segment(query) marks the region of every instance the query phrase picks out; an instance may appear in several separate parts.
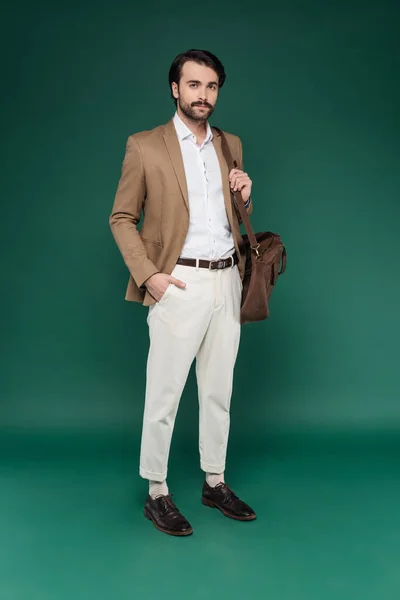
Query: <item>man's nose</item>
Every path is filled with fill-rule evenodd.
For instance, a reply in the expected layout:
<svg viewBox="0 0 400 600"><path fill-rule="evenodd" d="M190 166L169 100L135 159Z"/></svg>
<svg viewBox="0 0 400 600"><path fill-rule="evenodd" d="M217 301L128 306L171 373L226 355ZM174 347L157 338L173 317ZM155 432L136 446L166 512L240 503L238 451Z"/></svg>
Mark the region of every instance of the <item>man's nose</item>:
<svg viewBox="0 0 400 600"><path fill-rule="evenodd" d="M206 91L202 91L199 96L199 101L203 102L207 102L207 93Z"/></svg>

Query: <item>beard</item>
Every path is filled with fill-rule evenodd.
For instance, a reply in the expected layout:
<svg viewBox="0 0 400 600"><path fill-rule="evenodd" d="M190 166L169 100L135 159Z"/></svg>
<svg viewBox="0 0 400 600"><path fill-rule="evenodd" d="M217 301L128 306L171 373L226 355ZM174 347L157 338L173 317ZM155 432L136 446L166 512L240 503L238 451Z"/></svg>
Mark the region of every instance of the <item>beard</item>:
<svg viewBox="0 0 400 600"><path fill-rule="evenodd" d="M214 107L207 103L202 104L207 107L204 111L200 112L197 107L200 103L198 102L190 104L185 103L181 98L178 98L177 102L183 114L189 119L196 122L204 122L211 116L214 111Z"/></svg>

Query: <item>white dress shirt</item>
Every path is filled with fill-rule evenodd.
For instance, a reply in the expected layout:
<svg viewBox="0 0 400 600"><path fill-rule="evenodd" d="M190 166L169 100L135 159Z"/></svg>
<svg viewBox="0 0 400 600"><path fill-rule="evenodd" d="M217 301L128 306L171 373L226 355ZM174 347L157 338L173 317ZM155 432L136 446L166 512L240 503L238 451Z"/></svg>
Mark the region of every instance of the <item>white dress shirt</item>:
<svg viewBox="0 0 400 600"><path fill-rule="evenodd" d="M196 137L175 112L173 120L179 141L183 159L188 191L190 220L188 233L180 257L190 258L217 259L228 257L234 253L234 242L225 207L221 174L218 158L212 142L213 134L210 126L207 120L207 133L204 142L199 146L196 141Z"/></svg>

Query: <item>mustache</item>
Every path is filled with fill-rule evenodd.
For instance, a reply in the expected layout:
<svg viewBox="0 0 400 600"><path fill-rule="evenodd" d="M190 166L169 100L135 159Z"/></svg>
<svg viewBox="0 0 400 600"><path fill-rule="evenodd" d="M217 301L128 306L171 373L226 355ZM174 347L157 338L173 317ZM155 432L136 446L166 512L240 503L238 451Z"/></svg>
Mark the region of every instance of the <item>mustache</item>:
<svg viewBox="0 0 400 600"><path fill-rule="evenodd" d="M212 108L212 107L209 103L205 102L201 103L203 102L195 102L197 103L192 103L192 106L204 106L208 108Z"/></svg>

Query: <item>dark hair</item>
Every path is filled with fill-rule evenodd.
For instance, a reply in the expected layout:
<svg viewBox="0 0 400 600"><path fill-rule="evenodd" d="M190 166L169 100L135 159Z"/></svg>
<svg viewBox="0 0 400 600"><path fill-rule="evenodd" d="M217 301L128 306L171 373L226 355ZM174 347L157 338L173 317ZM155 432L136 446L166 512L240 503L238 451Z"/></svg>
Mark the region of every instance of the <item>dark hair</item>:
<svg viewBox="0 0 400 600"><path fill-rule="evenodd" d="M175 105L177 105L177 100L173 95L171 87L172 82L176 82L178 85L181 77L182 68L185 62L190 61L212 68L217 73L218 77L219 88L223 87L226 77L224 67L220 60L213 54L209 51L196 49L191 49L176 56L169 70L169 84L171 92L171 96L174 101Z"/></svg>

